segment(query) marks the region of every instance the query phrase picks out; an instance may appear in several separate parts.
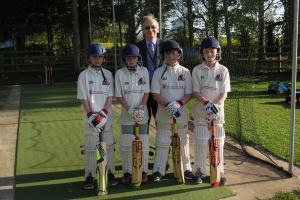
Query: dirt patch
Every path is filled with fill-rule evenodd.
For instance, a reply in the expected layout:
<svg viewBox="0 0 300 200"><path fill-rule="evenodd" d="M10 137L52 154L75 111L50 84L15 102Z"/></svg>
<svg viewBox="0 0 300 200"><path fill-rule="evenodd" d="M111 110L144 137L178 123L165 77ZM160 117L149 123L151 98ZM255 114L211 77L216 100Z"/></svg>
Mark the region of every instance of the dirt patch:
<svg viewBox="0 0 300 200"><path fill-rule="evenodd" d="M21 86L2 86L0 89L0 151L0 193L1 199L9 200L14 199L15 171L15 165L16 145L17 135L19 116L20 90Z"/></svg>

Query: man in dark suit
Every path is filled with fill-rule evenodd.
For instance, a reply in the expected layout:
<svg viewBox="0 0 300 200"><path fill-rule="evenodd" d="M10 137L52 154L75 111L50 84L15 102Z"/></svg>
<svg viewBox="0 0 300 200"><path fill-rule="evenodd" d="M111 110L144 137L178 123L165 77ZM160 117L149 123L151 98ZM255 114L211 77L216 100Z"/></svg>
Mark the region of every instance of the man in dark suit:
<svg viewBox="0 0 300 200"><path fill-rule="evenodd" d="M162 42L163 41L157 38L157 34L159 33L159 25L156 19L153 15L146 15L148 16L144 16L142 26L144 39L136 44L139 47L142 58L143 64L143 66L147 68L149 73L149 78L150 82L151 82L153 74L155 70L156 69L162 65L162 62L160 54L160 46ZM147 106L149 115L149 123L152 115L155 118L157 110L157 103L153 98L151 94L150 94L147 102Z"/></svg>

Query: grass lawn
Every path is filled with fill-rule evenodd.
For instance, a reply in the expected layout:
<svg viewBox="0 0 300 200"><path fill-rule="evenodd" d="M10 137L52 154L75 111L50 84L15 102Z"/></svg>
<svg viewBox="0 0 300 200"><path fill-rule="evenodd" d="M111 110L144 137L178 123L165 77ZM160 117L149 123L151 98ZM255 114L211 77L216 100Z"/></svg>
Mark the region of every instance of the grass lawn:
<svg viewBox="0 0 300 200"><path fill-rule="evenodd" d="M274 197L266 199L264 199L265 200L299 200L300 198L300 190L292 192L281 192L277 193ZM259 200L263 200L263 199L257 199Z"/></svg>
<svg viewBox="0 0 300 200"><path fill-rule="evenodd" d="M24 199L53 199L57 200L62 199L98 199L95 195L95 191L84 191L82 187L84 171L83 158L80 154L80 144L82 144L82 112L80 108L79 103L76 99L76 83L60 83L52 86L36 85L27 85L22 87L20 122L18 137L16 172L16 185L15 196L17 200ZM207 176L204 184L196 185L189 183L185 185L177 185L174 181L171 174L168 174L166 178L159 184L152 183L151 181L140 190L135 190L131 188L120 185L109 190L110 194L102 198L104 199L208 199L206 200L224 198L233 194L227 187L212 188L209 186ZM119 125L114 125L114 132L117 142L116 155L117 177L121 176L120 172L119 133L120 135ZM114 124L117 124L117 113L114 118ZM153 145L154 138L151 139ZM153 158L149 161L153 163Z"/></svg>

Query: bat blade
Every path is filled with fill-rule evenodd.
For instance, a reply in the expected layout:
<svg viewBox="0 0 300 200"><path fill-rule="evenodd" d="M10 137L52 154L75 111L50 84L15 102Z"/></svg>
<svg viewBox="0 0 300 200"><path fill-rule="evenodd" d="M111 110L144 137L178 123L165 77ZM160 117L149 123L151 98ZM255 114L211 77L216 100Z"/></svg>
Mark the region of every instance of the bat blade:
<svg viewBox="0 0 300 200"><path fill-rule="evenodd" d="M97 145L97 154L96 152L97 158L97 166L98 170L97 181L97 195L103 195L107 194L108 181L107 164L107 156L105 151L106 149L106 143L104 142L100 142L100 145Z"/></svg>
<svg viewBox="0 0 300 200"><path fill-rule="evenodd" d="M221 176L220 167L220 161L219 148L219 144L218 139L215 138L215 128L213 123L212 121L211 126L212 135L209 142L210 158L210 182L211 186L215 187L221 185L220 180Z"/></svg>
<svg viewBox="0 0 300 200"><path fill-rule="evenodd" d="M142 141L136 138L132 143L132 165L133 169L132 170L132 184L138 186L141 184L142 180Z"/></svg>
<svg viewBox="0 0 300 200"><path fill-rule="evenodd" d="M172 129L173 133L172 138L172 156L174 172L174 176L178 182L179 183L185 183L184 173L182 160L181 143L180 138L177 132L177 130L176 119L173 119L173 124Z"/></svg>
<svg viewBox="0 0 300 200"><path fill-rule="evenodd" d="M135 139L132 143L132 183L134 187L138 187L141 185L142 179L142 142L139 137L140 131L140 129L139 124L136 124L135 129L135 135L136 135Z"/></svg>

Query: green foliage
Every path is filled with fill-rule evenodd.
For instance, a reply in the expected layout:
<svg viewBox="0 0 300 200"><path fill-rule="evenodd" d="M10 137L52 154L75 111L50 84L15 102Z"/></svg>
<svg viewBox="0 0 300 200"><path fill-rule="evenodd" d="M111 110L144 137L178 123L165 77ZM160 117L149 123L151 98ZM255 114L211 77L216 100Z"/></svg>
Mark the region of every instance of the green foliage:
<svg viewBox="0 0 300 200"><path fill-rule="evenodd" d="M265 199L258 199L261 200L299 200L300 198L300 190L292 192L282 192L276 193L276 195L274 197Z"/></svg>

